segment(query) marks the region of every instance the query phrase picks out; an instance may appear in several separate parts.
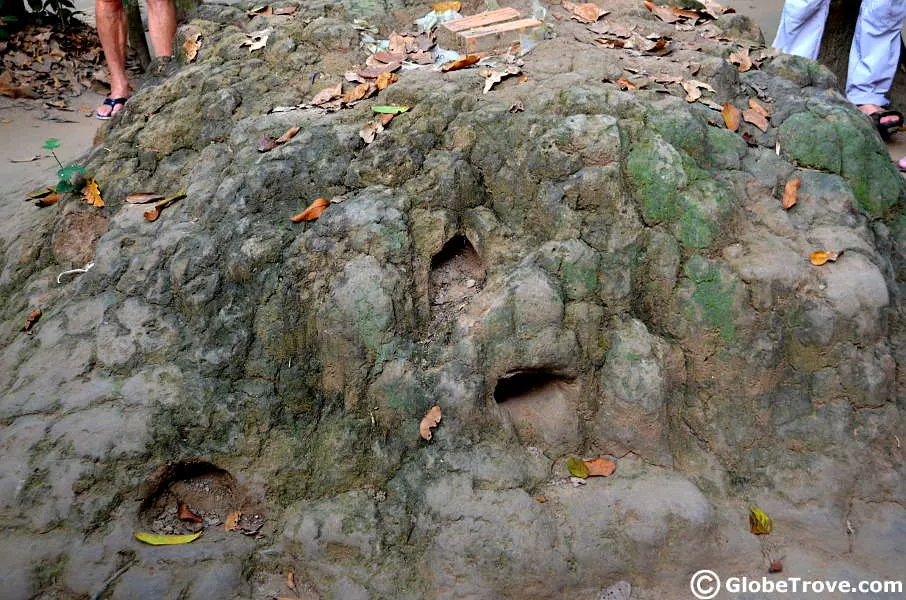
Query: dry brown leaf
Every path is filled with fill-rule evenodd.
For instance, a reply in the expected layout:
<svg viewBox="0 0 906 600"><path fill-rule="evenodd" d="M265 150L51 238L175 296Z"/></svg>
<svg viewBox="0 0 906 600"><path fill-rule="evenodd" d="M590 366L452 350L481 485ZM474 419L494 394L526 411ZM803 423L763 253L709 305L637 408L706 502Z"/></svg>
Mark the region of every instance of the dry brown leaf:
<svg viewBox="0 0 906 600"><path fill-rule="evenodd" d="M256 147L259 152L267 152L275 148L280 145L277 140L266 134L262 134L258 139Z"/></svg>
<svg viewBox="0 0 906 600"><path fill-rule="evenodd" d="M328 200L322 197L319 197L313 201L311 205L302 212L290 218L290 220L294 222L309 221L317 219L330 204Z"/></svg>
<svg viewBox="0 0 906 600"><path fill-rule="evenodd" d="M186 521L197 522L203 522L203 519L194 513L186 504L179 500L177 510L177 515L178 519Z"/></svg>
<svg viewBox="0 0 906 600"><path fill-rule="evenodd" d="M436 427L441 420L441 406L433 406L426 414L421 421L419 427L419 432L422 438L426 440L431 440L432 438L431 428Z"/></svg>
<svg viewBox="0 0 906 600"><path fill-rule="evenodd" d="M41 318L42 314L42 309L36 309L31 313L27 316L25 323L20 330L23 332L27 332L31 330L37 321Z"/></svg>
<svg viewBox="0 0 906 600"><path fill-rule="evenodd" d="M721 113L725 124L728 129L735 132L739 129L741 122L741 114L738 108L731 103L724 103Z"/></svg>
<svg viewBox="0 0 906 600"><path fill-rule="evenodd" d="M768 571L770 573L779 573L783 571L783 557L778 559L772 559L769 566Z"/></svg>
<svg viewBox="0 0 906 600"><path fill-rule="evenodd" d="M575 10L576 4L568 0L564 0L561 2L561 6L566 10L571 12Z"/></svg>
<svg viewBox="0 0 906 600"><path fill-rule="evenodd" d="M392 121L396 114L388 113L378 113L378 119L382 126L386 126Z"/></svg>
<svg viewBox="0 0 906 600"><path fill-rule="evenodd" d="M809 258L811 263L816 266L820 266L825 264L828 262L833 262L837 261L839 257L843 255L844 251L817 251L812 253Z"/></svg>
<svg viewBox="0 0 906 600"><path fill-rule="evenodd" d="M376 63L376 66L370 68L357 71L357 74L364 79L375 79L382 73L395 71L401 67L401 63L397 62L384 64L382 63Z"/></svg>
<svg viewBox="0 0 906 600"><path fill-rule="evenodd" d="M769 109L755 98L751 98L747 101L751 109L759 113L765 117L769 117L770 113Z"/></svg>
<svg viewBox="0 0 906 600"><path fill-rule="evenodd" d="M189 63L194 62L197 56L198 51L201 45L200 38L202 33L198 32L188 37L185 41L182 46L186 56L186 62Z"/></svg>
<svg viewBox="0 0 906 600"><path fill-rule="evenodd" d="M389 43L387 48L388 52L406 54L409 52L416 52L420 50L416 37L401 35L395 32L392 32L389 37Z"/></svg>
<svg viewBox="0 0 906 600"><path fill-rule="evenodd" d="M273 15L284 16L293 15L297 11L297 7L282 7L273 9Z"/></svg>
<svg viewBox="0 0 906 600"><path fill-rule="evenodd" d="M92 206L96 208L104 207L105 204L101 196L98 185L95 180L91 177L82 192L84 201Z"/></svg>
<svg viewBox="0 0 906 600"><path fill-rule="evenodd" d="M783 207L788 210L796 204L798 200L798 191L802 181L798 178L794 178L785 184L782 202Z"/></svg>
<svg viewBox="0 0 906 600"><path fill-rule="evenodd" d="M287 585L292 591L297 592L297 586L294 574L293 572L287 572Z"/></svg>
<svg viewBox="0 0 906 600"><path fill-rule="evenodd" d="M657 5L647 0L644 4L646 8L663 21L667 23L675 23L684 20L692 20L693 23L702 17L699 12L680 8Z"/></svg>
<svg viewBox="0 0 906 600"><path fill-rule="evenodd" d="M525 111L523 102L520 100L518 100L509 107L509 112L514 113L521 112Z"/></svg>
<svg viewBox="0 0 906 600"><path fill-rule="evenodd" d="M273 11L271 7L267 5L263 5L254 7L248 10L246 14L250 17L258 15L272 15Z"/></svg>
<svg viewBox="0 0 906 600"><path fill-rule="evenodd" d="M375 140L377 135L383 131L384 127L383 119L368 121L358 133L366 145L370 144Z"/></svg>
<svg viewBox="0 0 906 600"><path fill-rule="evenodd" d="M445 72L461 69L469 66L478 62L481 58L476 54L468 54L461 57L460 59L448 62L442 65L441 70Z"/></svg>
<svg viewBox="0 0 906 600"><path fill-rule="evenodd" d="M542 503L546 503L546 498L542 496L533 496L533 499L538 502L544 504Z"/></svg>
<svg viewBox="0 0 906 600"><path fill-rule="evenodd" d="M265 31L254 32L250 34L248 39L240 43L240 47L247 46L249 47L249 53L250 53L265 47L269 38L270 30L263 30Z"/></svg>
<svg viewBox="0 0 906 600"><path fill-rule="evenodd" d="M630 80L621 78L614 81L619 85L622 90L627 91L634 91L638 89L638 86L631 81Z"/></svg>
<svg viewBox="0 0 906 600"><path fill-rule="evenodd" d="M324 88L313 97L310 103L311 104L316 106L324 104L342 96L342 81L336 85L337 86Z"/></svg>
<svg viewBox="0 0 906 600"><path fill-rule="evenodd" d="M742 116L745 122L749 123L756 126L763 132L767 132L769 127L769 123L765 116L758 112L752 109L746 109L742 112Z"/></svg>
<svg viewBox="0 0 906 600"><path fill-rule="evenodd" d="M746 47L741 47L738 51L730 54L729 59L731 63L737 65L740 72L746 72L752 69L753 65L752 59L749 55L749 49Z"/></svg>
<svg viewBox="0 0 906 600"><path fill-rule="evenodd" d="M354 83L365 83L365 79L358 74L357 72L353 71L348 71L344 73L344 80Z"/></svg>
<svg viewBox="0 0 906 600"><path fill-rule="evenodd" d="M577 6L573 9L574 15L570 18L581 23L590 24L594 23L603 16L610 12L602 9L593 3L584 3Z"/></svg>
<svg viewBox="0 0 906 600"><path fill-rule="evenodd" d="M148 192L136 192L138 193L133 193L126 196L126 202L132 204L144 204L163 200L165 197L159 194Z"/></svg>
<svg viewBox="0 0 906 600"><path fill-rule="evenodd" d="M694 102L701 98L702 92L703 89L713 93L716 91L709 84L695 80L682 81L682 86L687 94L685 98L686 102Z"/></svg>
<svg viewBox="0 0 906 600"><path fill-rule="evenodd" d="M398 76L392 73L388 72L384 72L379 74L375 81L375 85L378 90L384 90L390 85L398 81Z"/></svg>
<svg viewBox="0 0 906 600"><path fill-rule="evenodd" d="M593 41L600 46L607 48L624 48L626 44L624 40L613 38L597 38Z"/></svg>
<svg viewBox="0 0 906 600"><path fill-rule="evenodd" d="M233 531L237 528L242 514L241 510L232 510L228 515L224 521L224 528L226 532Z"/></svg>
<svg viewBox="0 0 906 600"><path fill-rule="evenodd" d="M585 460L584 462L588 470L588 477L597 476L609 477L616 470L616 464L613 462L603 458L598 458L591 460Z"/></svg>
<svg viewBox="0 0 906 600"><path fill-rule="evenodd" d="M297 126L289 128L285 133L275 140L275 144L284 144L290 140L299 132L301 128Z"/></svg>
<svg viewBox="0 0 906 600"><path fill-rule="evenodd" d="M369 66L380 66L396 62L401 62L407 59L407 55L404 53L398 53L383 51L373 54L368 58L381 64L377 65L369 63L366 59L366 64Z"/></svg>

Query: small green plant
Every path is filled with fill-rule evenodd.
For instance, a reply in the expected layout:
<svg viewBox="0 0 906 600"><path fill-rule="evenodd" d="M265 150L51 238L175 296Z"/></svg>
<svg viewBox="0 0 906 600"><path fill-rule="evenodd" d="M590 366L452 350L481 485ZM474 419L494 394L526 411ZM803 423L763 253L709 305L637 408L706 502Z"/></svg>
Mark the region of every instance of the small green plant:
<svg viewBox="0 0 906 600"><path fill-rule="evenodd" d="M57 18L61 26L65 29L69 27L74 21L74 17L78 14L83 14L83 11L76 10L72 0L27 0L29 7L34 14L43 17L48 17L53 16Z"/></svg>
<svg viewBox="0 0 906 600"><path fill-rule="evenodd" d="M60 147L60 141L56 138L50 138L44 141L43 149L48 149L60 168L57 172L58 180L55 190L59 193L68 192L73 190L77 187L70 182L76 173L87 174L86 169L79 165L72 165L64 167L54 152L54 150Z"/></svg>

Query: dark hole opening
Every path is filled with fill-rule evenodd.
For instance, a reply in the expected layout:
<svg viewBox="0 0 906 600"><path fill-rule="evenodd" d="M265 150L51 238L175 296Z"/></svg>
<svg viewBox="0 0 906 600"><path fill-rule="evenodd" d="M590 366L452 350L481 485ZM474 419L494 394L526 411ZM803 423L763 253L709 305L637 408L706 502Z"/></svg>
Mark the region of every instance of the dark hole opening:
<svg viewBox="0 0 906 600"><path fill-rule="evenodd" d="M558 383L569 383L568 379L550 372L540 371L519 371L502 377L497 381L494 392L494 397L497 403L501 403L535 393Z"/></svg>
<svg viewBox="0 0 906 600"><path fill-rule="evenodd" d="M431 269L438 269L451 261L458 256L462 255L479 260L477 253L473 246L465 236L460 235L456 235L447 242L439 252L432 257L431 265Z"/></svg>

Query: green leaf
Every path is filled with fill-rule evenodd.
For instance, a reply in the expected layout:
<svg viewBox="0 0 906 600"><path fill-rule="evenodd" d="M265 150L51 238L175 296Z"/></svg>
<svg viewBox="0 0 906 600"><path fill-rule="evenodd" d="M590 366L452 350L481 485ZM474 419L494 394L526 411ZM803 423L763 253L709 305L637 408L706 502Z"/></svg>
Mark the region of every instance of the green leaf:
<svg viewBox="0 0 906 600"><path fill-rule="evenodd" d="M59 179L69 181L74 174L79 173L83 174L87 174L87 170L83 167L79 165L70 165L58 170L57 173Z"/></svg>
<svg viewBox="0 0 906 600"><path fill-rule="evenodd" d="M589 469L583 460L575 457L570 457L567 461L566 465L569 473L573 476L585 479L585 478L589 477Z"/></svg>
<svg viewBox="0 0 906 600"><path fill-rule="evenodd" d="M45 141L42 149L52 150L60 147L60 141L56 138L50 138Z"/></svg>
<svg viewBox="0 0 906 600"><path fill-rule="evenodd" d="M173 545L190 543L202 535L202 531L193 534L181 535L166 535L141 532L136 532L132 535L138 540L151 545Z"/></svg>
<svg viewBox="0 0 906 600"><path fill-rule="evenodd" d="M19 20L16 16L10 15L2 17L2 20L6 23L10 23L10 24L19 22Z"/></svg>
<svg viewBox="0 0 906 600"><path fill-rule="evenodd" d="M373 106L372 109L375 113L394 114L400 114L408 111L411 108L407 106Z"/></svg>
<svg viewBox="0 0 906 600"><path fill-rule="evenodd" d="M58 193L63 193L71 191L75 189L75 186L71 184L67 181L59 181L54 189Z"/></svg>

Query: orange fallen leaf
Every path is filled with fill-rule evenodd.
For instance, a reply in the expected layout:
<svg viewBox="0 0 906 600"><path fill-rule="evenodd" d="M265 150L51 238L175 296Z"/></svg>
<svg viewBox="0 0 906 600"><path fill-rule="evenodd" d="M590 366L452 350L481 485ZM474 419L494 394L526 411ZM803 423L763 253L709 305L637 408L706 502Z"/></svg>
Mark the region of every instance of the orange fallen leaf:
<svg viewBox="0 0 906 600"><path fill-rule="evenodd" d="M142 204L154 202L157 202L164 199L163 195L158 194L151 192L136 192L126 196L126 202L132 204Z"/></svg>
<svg viewBox="0 0 906 600"><path fill-rule="evenodd" d="M190 63L195 61L201 45L200 38L201 34L200 32L186 38L183 44L183 49L186 55L186 62Z"/></svg>
<svg viewBox="0 0 906 600"><path fill-rule="evenodd" d="M313 201L311 205L302 212L290 218L290 220L294 222L309 221L317 219L330 204L328 200L322 197L319 197Z"/></svg>
<svg viewBox="0 0 906 600"><path fill-rule="evenodd" d="M608 477L616 470L616 464L613 462L603 458L597 458L592 460L585 460L584 463L588 469L589 477L598 476Z"/></svg>
<svg viewBox="0 0 906 600"><path fill-rule="evenodd" d="M422 438L426 440L431 440L432 438L431 428L435 428L441 420L441 406L433 406L426 414L421 421L419 427L419 432Z"/></svg>
<svg viewBox="0 0 906 600"><path fill-rule="evenodd" d="M283 16L293 15L297 11L297 7L282 7L273 9L273 14Z"/></svg>
<svg viewBox="0 0 906 600"><path fill-rule="evenodd" d="M812 253L809 258L811 263L816 266L820 266L825 264L828 262L833 262L837 261L839 257L843 255L844 251L840 250L839 252L833 251L817 251Z"/></svg>
<svg viewBox="0 0 906 600"><path fill-rule="evenodd" d="M796 204L798 200L798 191L802 181L798 178L794 178L786 183L784 190L782 201L783 207L788 210Z"/></svg>
<svg viewBox="0 0 906 600"><path fill-rule="evenodd" d="M36 309L31 313L27 316L25 323L21 329L21 331L26 332L30 331L36 322L41 318L42 314L41 309Z"/></svg>
<svg viewBox="0 0 906 600"><path fill-rule="evenodd" d="M82 192L84 201L94 207L99 208L104 207L104 202L101 196L98 185L92 177L88 182Z"/></svg>
<svg viewBox="0 0 906 600"><path fill-rule="evenodd" d="M604 10L593 3L584 3L576 6L573 10L574 14L571 19L587 24L595 23L600 17L606 15L609 11Z"/></svg>
<svg viewBox="0 0 906 600"><path fill-rule="evenodd" d="M461 1L457 0L453 1L445 1L433 4L432 8L435 12L440 13L451 11L458 12L461 7Z"/></svg>
<svg viewBox="0 0 906 600"><path fill-rule="evenodd" d="M394 119L395 115L391 113L382 113L378 115L378 119L382 126L386 126Z"/></svg>
<svg viewBox="0 0 906 600"><path fill-rule="evenodd" d="M441 70L445 72L464 68L476 63L481 59L477 54L467 54L459 59L445 63L441 66Z"/></svg>
<svg viewBox="0 0 906 600"><path fill-rule="evenodd" d="M739 129L741 121L741 114L738 108L731 103L725 103L722 108L721 114L722 114L724 122L727 128L735 132Z"/></svg>
<svg viewBox="0 0 906 600"><path fill-rule="evenodd" d="M398 76L392 73L388 72L384 72L379 74L375 81L375 85L378 90L384 90L390 85L398 81Z"/></svg>
<svg viewBox="0 0 906 600"><path fill-rule="evenodd" d="M533 499L538 502L544 504L542 503L546 503L546 498L542 496L534 496Z"/></svg>
<svg viewBox="0 0 906 600"><path fill-rule="evenodd" d="M178 519L186 521L197 522L202 522L203 520L190 509L187 504L178 501L177 515Z"/></svg>
<svg viewBox="0 0 906 600"><path fill-rule="evenodd" d="M296 590L296 582L295 577L293 572L288 572L287 575L287 584L289 588L295 592Z"/></svg>
<svg viewBox="0 0 906 600"><path fill-rule="evenodd" d="M779 573L783 571L783 558L776 559L772 559L769 566L768 573Z"/></svg>
<svg viewBox="0 0 906 600"><path fill-rule="evenodd" d="M262 134L259 138L257 142L256 147L259 152L267 152L275 148L280 145L275 141L277 140L266 134Z"/></svg>
<svg viewBox="0 0 906 600"><path fill-rule="evenodd" d="M639 87L632 82L626 79L616 79L615 83L619 85L622 90L627 91L635 91Z"/></svg>
<svg viewBox="0 0 906 600"><path fill-rule="evenodd" d="M295 126L289 128L286 132L274 141L278 144L283 144L287 142L293 138L302 128Z"/></svg>
<svg viewBox="0 0 906 600"><path fill-rule="evenodd" d="M343 96L342 103L347 104L361 100L370 96L372 93L373 84L369 83L362 83L357 86L348 92Z"/></svg>
<svg viewBox="0 0 906 600"><path fill-rule="evenodd" d="M38 199L35 203L36 206L41 207L45 207L50 206L56 203L60 200L60 194L55 192Z"/></svg>
<svg viewBox="0 0 906 600"><path fill-rule="evenodd" d="M310 103L316 106L323 104L342 96L342 81L336 85L337 86L324 88L313 97Z"/></svg>
<svg viewBox="0 0 906 600"><path fill-rule="evenodd" d="M151 210L144 212L143 215L146 220L150 222L154 222L160 217L161 211L159 208L156 207Z"/></svg>
<svg viewBox="0 0 906 600"><path fill-rule="evenodd" d="M238 510L234 510L229 513L224 522L224 527L225 531L232 531L236 529L238 525L242 512Z"/></svg>
<svg viewBox="0 0 906 600"><path fill-rule="evenodd" d="M747 101L751 109L761 114L765 117L769 117L770 113L769 109L755 98L751 98Z"/></svg>
<svg viewBox="0 0 906 600"><path fill-rule="evenodd" d="M758 111L751 109L744 109L742 113L743 120L746 122L756 126L763 132L767 132L769 127L769 123L766 117Z"/></svg>

